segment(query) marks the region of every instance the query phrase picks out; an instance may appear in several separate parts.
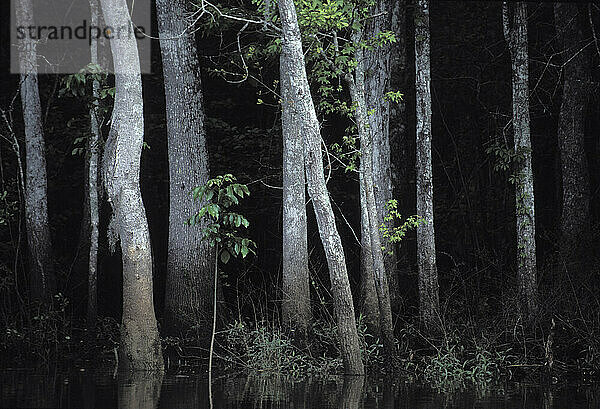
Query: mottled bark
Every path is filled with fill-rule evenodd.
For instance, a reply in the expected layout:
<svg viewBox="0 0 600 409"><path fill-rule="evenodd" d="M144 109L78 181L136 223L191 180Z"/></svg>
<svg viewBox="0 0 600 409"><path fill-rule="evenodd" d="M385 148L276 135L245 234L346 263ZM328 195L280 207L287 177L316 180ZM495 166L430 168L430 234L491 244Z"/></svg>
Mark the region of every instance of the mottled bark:
<svg viewBox="0 0 600 409"><path fill-rule="evenodd" d="M387 212L386 204L392 197L391 157L389 136L390 114L390 103L385 94L390 91L391 57L392 44L383 44L364 51L365 95L368 117L369 131L372 138L372 153L373 183L374 195L377 213L377 228L385 223L384 218ZM365 40L375 39L381 33L391 31L394 5L391 0L378 0L370 12L373 17L366 20L363 33ZM398 279L396 251L384 254L385 269L388 280L391 304L393 309L398 310L400 302L400 293ZM383 243L387 247L391 246L387 243Z"/></svg>
<svg viewBox="0 0 600 409"><path fill-rule="evenodd" d="M99 89L99 84L97 80L94 80L92 86L93 105L90 109L90 136L88 144L89 148L88 165L88 187L89 217L89 239L90 245L88 263L88 281L87 326L90 333L94 333L97 317L97 276L98 256L99 220L98 179L97 181L98 171L99 150L100 136L100 128L98 107ZM98 25L99 4L97 0L89 0L91 13L90 24L96 26ZM92 64L98 64L98 43L96 39L92 37L90 51Z"/></svg>
<svg viewBox="0 0 600 409"><path fill-rule="evenodd" d="M307 239L307 226L305 196L304 158L304 146L302 136L302 126L295 111L284 109L282 113L283 131L283 237L282 312L282 322L287 331L293 334L294 338L302 339L306 337L311 318ZM282 97L285 101L293 98L292 90L287 87L282 89ZM286 69L286 61L282 57L281 62L281 72Z"/></svg>
<svg viewBox="0 0 600 409"><path fill-rule="evenodd" d="M350 374L364 374L364 368L361 358L354 309L343 249L325 182L321 146L320 130L307 78L300 32L293 0L280 0L278 4L282 26L281 90L286 90L282 100L282 110L291 112L283 118L292 118L299 123L305 151L304 155L306 176L308 183L308 191L313 203L319 231L328 264L339 340L345 373ZM282 123L283 129L291 125L287 123Z"/></svg>
<svg viewBox="0 0 600 409"><path fill-rule="evenodd" d="M592 89L591 82L591 63L589 54L585 48L581 26L578 21L578 4L556 3L554 7L555 23L558 41L564 62L563 73L564 77L562 101L559 118L558 131L558 142L560 153L562 184L562 208L560 226L562 235L561 246L562 253L566 256L575 248L577 242L589 221L590 211L590 185L588 167L584 145L585 112L589 96Z"/></svg>
<svg viewBox="0 0 600 409"><path fill-rule="evenodd" d="M39 94L37 70L37 63L36 42L27 37L19 42L19 59L21 100L24 120L26 156L25 193L25 221L29 253L28 265L29 269L29 281L30 297L35 300L50 302L55 291L56 283L53 268L51 239L48 219L47 200L47 182L45 146L42 123L42 112ZM26 27L34 25L33 9L31 0L16 1L16 17L18 25Z"/></svg>
<svg viewBox="0 0 600 409"><path fill-rule="evenodd" d="M361 264L360 277L361 299L361 312L369 333L378 336L380 332L380 318L378 300L375 284L375 275L371 248L370 225L367 205L364 199L366 197L364 173L359 171L359 189L361 217Z"/></svg>
<svg viewBox="0 0 600 409"><path fill-rule="evenodd" d="M535 209L530 132L528 53L527 6L525 2L511 3L510 10L506 2L503 6L503 26L510 53L512 66L512 105L513 117L512 121L514 136L514 150L517 154L514 165L515 187L515 197L517 232L518 276L519 296L522 311L530 320L534 317L538 309L535 228ZM512 10L512 22L510 16Z"/></svg>
<svg viewBox="0 0 600 409"><path fill-rule="evenodd" d="M373 161L373 148L378 130L371 128L367 111L367 97L365 79L366 75L364 54L362 48L357 48L355 55L356 66L354 70L354 75L348 74L346 78L350 89L350 94L355 110L355 116L360 142L361 157L360 166L360 177L362 182L361 197L361 211L365 210L365 217L363 221L368 226L362 227L362 232L369 235L371 260L373 271L373 275L379 310L380 328L385 353L391 364L395 347L389 290L384 261L380 236L374 184L375 180ZM362 33L356 32L354 40L358 43Z"/></svg>
<svg viewBox="0 0 600 409"><path fill-rule="evenodd" d="M432 114L431 103L430 39L429 20L429 0L418 0L415 11L415 59L416 81L416 171L417 213L426 222L417 228L418 285L419 289L419 306L421 321L427 328L434 329L440 325L438 276L436 262L433 198L433 188L431 134L431 118Z"/></svg>
<svg viewBox="0 0 600 409"><path fill-rule="evenodd" d="M131 370L146 369L163 369L161 346L154 309L152 257L148 224L139 184L140 162L144 132L142 86L139 59L135 38L127 36L114 36L110 41L115 71L115 98L111 121L111 126L104 152L102 172L103 180L114 215L116 228L121 244L123 267L123 305L119 362L122 368ZM112 27L128 27L130 23L128 8L125 0L100 0L106 24Z"/></svg>
<svg viewBox="0 0 600 409"><path fill-rule="evenodd" d="M165 86L170 188L169 229L166 284L165 291L165 322L167 330L175 334L183 334L192 327L203 329L211 322L212 266L213 253L207 241L202 241L202 226L191 227L184 224L197 210L198 204L193 201L190 193L194 187L204 185L209 178L209 166L206 142L199 62L194 36L190 31L191 22L186 19L188 3L184 0L157 0L158 25Z"/></svg>

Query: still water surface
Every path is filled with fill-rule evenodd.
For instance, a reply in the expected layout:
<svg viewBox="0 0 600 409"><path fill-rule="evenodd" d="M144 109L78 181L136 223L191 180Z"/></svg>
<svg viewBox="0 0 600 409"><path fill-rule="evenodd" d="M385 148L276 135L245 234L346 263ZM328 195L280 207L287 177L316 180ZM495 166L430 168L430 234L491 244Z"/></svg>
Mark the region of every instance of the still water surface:
<svg viewBox="0 0 600 409"><path fill-rule="evenodd" d="M424 385L406 383L400 378L389 380L354 377L334 377L325 379L296 382L278 377L255 376L249 377L222 378L213 381L213 408L274 408L369 409L373 408L430 409L534 409L600 409L600 385L562 385L549 388L538 385L506 384L483 391L473 388L451 393L443 393ZM0 371L0 408L6 408L145 409L166 408L171 409L210 408L206 376L169 373L161 377L146 373L119 375L103 372L83 371L43 374L20 370Z"/></svg>

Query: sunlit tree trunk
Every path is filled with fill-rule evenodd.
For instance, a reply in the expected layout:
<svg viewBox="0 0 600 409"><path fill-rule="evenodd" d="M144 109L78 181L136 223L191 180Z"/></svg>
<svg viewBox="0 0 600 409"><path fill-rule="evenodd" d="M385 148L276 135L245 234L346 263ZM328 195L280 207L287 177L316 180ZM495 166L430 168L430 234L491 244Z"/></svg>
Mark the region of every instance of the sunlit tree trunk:
<svg viewBox="0 0 600 409"><path fill-rule="evenodd" d="M390 363L395 348L389 290L386 274L380 237L379 226L374 188L373 147L377 130L372 129L368 119L366 97L364 55L362 49L357 48L355 55L356 66L354 70L354 76L348 74L347 79L350 89L350 93L355 111L355 117L359 135L361 155L360 168L362 186L360 199L362 203L361 207L367 216L361 219L368 227L362 229L363 234L369 234L371 262L373 267L373 278L378 301L379 315L379 328L383 341L385 353ZM360 33L357 33L355 43L360 39Z"/></svg>
<svg viewBox="0 0 600 409"><path fill-rule="evenodd" d="M208 242L202 240L202 230L200 226L192 227L185 225L186 220L197 211L198 204L193 201L190 193L194 187L204 185L209 178L209 165L206 142L199 62L195 39L190 29L192 22L186 19L188 4L185 0L157 0L157 12L163 68L166 102L170 191L169 231L165 296L165 320L168 331L177 334L183 334L192 327L203 328L211 321L212 267L211 261L214 257Z"/></svg>
<svg viewBox="0 0 600 409"><path fill-rule="evenodd" d="M555 3L554 8L555 23L558 40L565 65L563 69L564 76L562 101L559 118L558 131L558 140L560 152L562 183L562 210L560 224L562 236L561 247L564 255L568 256L575 246L589 221L590 209L590 185L588 168L584 145L585 112L591 89L591 62L584 43L580 25L578 21L578 4Z"/></svg>
<svg viewBox="0 0 600 409"><path fill-rule="evenodd" d="M26 156L25 193L25 220L29 253L29 283L30 295L32 299L50 303L56 286L53 268L51 239L49 226L47 204L47 182L45 146L42 123L42 113L39 92L37 70L37 57L35 40L25 37L19 44L19 59L21 100L24 119ZM16 1L16 13L17 25L26 27L34 25L33 7L31 0Z"/></svg>
<svg viewBox="0 0 600 409"><path fill-rule="evenodd" d="M97 80L94 80L92 86L93 105L90 109L90 130L88 166L88 185L89 219L89 239L90 243L88 263L88 289L87 322L88 331L92 332L94 331L97 318L97 278L98 256L99 220L98 179L97 181L98 171L99 150L100 136L100 128L98 107L99 89L99 84ZM99 5L97 0L89 0L91 13L90 25L98 26ZM98 43L96 39L92 37L90 51L92 64L98 64Z"/></svg>
<svg viewBox="0 0 600 409"><path fill-rule="evenodd" d="M115 98L110 130L104 152L102 172L104 184L114 213L116 230L121 244L123 267L123 306L119 363L122 368L131 370L146 369L163 369L163 364L160 340L154 311L152 258L148 223L139 185L140 163L144 132L143 99L139 57L135 38L127 36L114 36L110 41L115 71ZM128 27L130 23L129 12L125 0L100 0L106 25L113 27Z"/></svg>
<svg viewBox="0 0 600 409"><path fill-rule="evenodd" d="M525 2L512 3L509 8L507 3L503 3L503 28L510 52L512 65L512 99L514 143L514 149L516 156L514 173L515 179L515 196L517 231L518 276L519 295L522 312L531 320L538 310L535 229L534 193L530 131L529 96L527 13L527 6Z"/></svg>
<svg viewBox="0 0 600 409"><path fill-rule="evenodd" d="M299 124L304 143L305 152L304 156L306 177L308 182L308 191L313 203L319 231L328 263L338 334L344 365L344 369L347 374L364 374L364 368L362 363L352 297L345 261L344 251L338 231L325 182L321 148L320 130L307 78L301 38L293 0L280 0L278 4L282 27L281 83L283 112L288 111L282 118L294 119ZM290 127L289 123L282 123L283 128Z"/></svg>
<svg viewBox="0 0 600 409"><path fill-rule="evenodd" d="M282 312L282 319L284 327L297 339L305 339L311 318L307 239L307 224L305 198L304 147L302 135L302 123L297 118L298 113L290 109L284 109L282 113L283 131L283 239ZM282 89L283 98L292 99L290 88ZM287 69L287 61L282 56L281 61L281 72Z"/></svg>
<svg viewBox="0 0 600 409"><path fill-rule="evenodd" d="M436 261L434 219L431 132L431 92L429 7L429 0L418 0L416 5L414 18L415 23L416 101L416 169L417 213L426 222L417 228L418 285L419 291L419 307L422 323L428 328L434 328L440 324L439 309L439 291Z"/></svg>

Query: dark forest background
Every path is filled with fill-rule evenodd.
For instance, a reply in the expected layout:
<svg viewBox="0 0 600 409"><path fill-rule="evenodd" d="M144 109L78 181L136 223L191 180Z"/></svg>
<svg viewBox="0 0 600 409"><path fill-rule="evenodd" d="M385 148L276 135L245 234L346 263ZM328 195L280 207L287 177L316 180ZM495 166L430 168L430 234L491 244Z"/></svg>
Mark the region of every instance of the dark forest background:
<svg viewBox="0 0 600 409"><path fill-rule="evenodd" d="M431 1L433 160L436 243L442 308L449 313L465 304L473 315L490 318L514 304L516 264L514 190L506 172L494 170L495 158L486 150L496 144L511 144L512 136L505 128L511 117L511 59L502 33L501 2ZM239 296L247 314L254 300L271 312L278 308L281 268L281 194L282 144L279 107L274 97L254 79L233 85L212 73L216 57L236 51L226 47L238 31L219 33L208 30L196 34L203 70L203 86L211 175L232 173L249 186L252 196L241 206L250 223L249 235L258 245L257 255L242 261L234 260L225 267L224 300ZM600 238L597 228L600 216L600 109L598 87L600 80L600 60L595 43L590 44L594 90L587 106L585 139L591 190L591 221L577 251L570 258L558 257L561 183L557 136L557 128L561 99L561 74L551 2L529 2L529 29L531 132L535 183L537 248L540 293L546 306L556 305L567 294L592 301L600 286L598 249ZM53 245L61 290L71 301L72 315L84 317L86 297L86 252L81 250L84 194L84 156L73 153L75 139L87 133L87 108L75 99L58 96L61 76L40 75L40 84L48 160L48 203ZM162 311L168 225L168 174L164 93L159 49L156 43L153 49L153 74L143 75L146 149L142 153L141 185L153 244L156 304L159 319ZM358 284L360 245L353 234L360 231L358 176L337 168L328 184L345 250L353 290ZM23 259L15 266L15 238L19 233L16 160L9 145L3 140L0 144L0 191L8 192L0 211L12 213L7 224L0 226L0 275L9 275L17 268L17 285L24 288ZM107 208L101 214L100 268L98 294L100 316L120 317L121 257L109 252L106 238ZM394 187L403 217L415 214L414 139L391 141L395 174L407 174L405 179L396 178ZM399 248L403 306L401 317L417 316L415 232L410 232ZM7 23L0 26L0 106L8 107L18 91L18 76L9 74L10 43ZM327 269L314 218L309 210L310 268L314 292L329 288ZM408 116L408 135L415 135L413 28L410 17L406 29L408 54L404 93ZM338 142L346 125L344 118L322 117L322 134L327 144ZM265 61L257 74L268 85L278 78L278 59ZM242 36L243 45L265 46L260 33L249 30ZM589 21L581 21L585 39L592 39ZM600 28L600 12L592 7L595 26ZM14 103L14 118L22 118L20 104ZM16 119L17 135L23 136L22 122ZM26 251L25 240L21 240L21 253Z"/></svg>

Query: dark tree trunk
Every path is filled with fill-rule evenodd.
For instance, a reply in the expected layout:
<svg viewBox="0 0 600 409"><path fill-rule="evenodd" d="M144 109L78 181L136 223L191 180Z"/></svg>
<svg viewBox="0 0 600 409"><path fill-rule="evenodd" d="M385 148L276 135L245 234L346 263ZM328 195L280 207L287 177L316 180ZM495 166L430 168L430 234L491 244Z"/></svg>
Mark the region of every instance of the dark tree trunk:
<svg viewBox="0 0 600 409"><path fill-rule="evenodd" d="M114 214L116 227L121 244L123 267L123 306L119 363L122 368L131 370L163 368L160 339L154 310L152 257L148 224L139 184L140 162L144 132L144 125L142 87L139 58L135 38L127 36L114 36L110 41L115 71L115 98L110 131L104 152L102 174L104 183ZM107 25L114 27L126 27L130 25L129 12L125 0L101 0L102 11Z"/></svg>
<svg viewBox="0 0 600 409"><path fill-rule="evenodd" d="M307 226L305 196L304 156L304 146L302 136L302 122L298 117L298 112L290 109L284 109L282 113L283 131L283 236L282 319L284 327L298 339L305 339L311 318L307 239ZM291 88L282 86L282 100L291 100L293 96ZM285 59L281 57L281 72L287 69Z"/></svg>
<svg viewBox="0 0 600 409"><path fill-rule="evenodd" d="M431 92L429 7L429 0L418 0L415 11L415 28L416 116L417 121L416 132L416 167L417 213L426 222L417 228L418 283L419 291L419 309L422 322L427 328L434 329L440 325L438 276L436 264L433 195L432 157L431 144Z"/></svg>
<svg viewBox="0 0 600 409"><path fill-rule="evenodd" d="M560 50L563 52L564 72L563 94L558 127L558 141L560 152L562 183L562 209L560 225L562 235L561 246L562 253L567 256L575 247L589 221L590 211L590 185L588 167L584 146L584 134L586 106L591 90L591 62L583 41L583 37L578 19L578 4L556 3L554 7L555 23Z"/></svg>
<svg viewBox="0 0 600 409"><path fill-rule="evenodd" d="M355 115L360 141L361 158L360 165L360 176L362 184L361 195L361 211L365 212L365 217L360 219L367 225L361 229L362 233L369 235L371 260L379 310L379 328L382 336L385 354L391 364L395 348L392 317L389 294L389 289L386 275L381 242L374 189L373 148L376 131L371 129L367 114L365 76L364 55L361 49L357 48L355 55L356 66L354 70L354 76L348 74L347 79L353 104L356 110ZM359 41L361 35L359 31L355 42Z"/></svg>
<svg viewBox="0 0 600 409"><path fill-rule="evenodd" d="M166 102L170 188L169 232L165 297L165 318L167 330L182 336L194 326L204 329L211 322L212 266L213 253L208 242L202 240L202 230L200 226L192 227L186 225L186 220L194 214L200 204L194 202L190 194L193 188L205 184L209 178L209 166L204 125L203 105L198 55L194 35L189 33L191 22L186 19L188 4L185 0L157 0L157 10L164 78Z"/></svg>
<svg viewBox="0 0 600 409"><path fill-rule="evenodd" d="M507 2L503 7L503 25L505 37L508 43L512 65L512 100L514 143L514 150L517 157L514 165L516 218L517 226L518 279L519 295L522 312L530 321L538 311L535 227L535 208L530 131L528 53L527 6L525 2L511 3L512 15L512 22Z"/></svg>
<svg viewBox="0 0 600 409"><path fill-rule="evenodd" d="M39 94L37 70L37 57L35 41L27 38L19 42L19 57L21 100L24 119L26 155L25 194L25 220L29 253L29 283L30 295L32 299L42 301L47 303L51 301L56 288L56 283L53 268L51 239L48 219L47 200L47 184L45 143L42 126L42 112ZM34 25L33 9L31 0L23 0L16 3L16 17L18 25L26 27Z"/></svg>
<svg viewBox="0 0 600 409"><path fill-rule="evenodd" d="M390 144L389 137L390 113L390 103L385 94L390 91L391 61L392 44L385 44L364 50L365 93L368 114L369 131L372 137L373 188L377 214L377 228L385 222L384 218L387 212L386 204L392 197L392 182ZM394 6L393 1L385 0L378 0L371 11L372 18L367 19L363 33L365 40L376 38L380 33L392 30L392 22L394 15ZM388 280L391 306L395 311L399 310L400 298L400 291L398 281L396 251L384 254L385 269ZM387 247L391 246L387 243L381 243Z"/></svg>
<svg viewBox="0 0 600 409"><path fill-rule="evenodd" d="M308 182L308 191L313 203L319 231L328 263L336 319L345 372L349 374L364 374L364 369L361 357L353 303L342 244L336 225L334 216L325 182L321 149L320 130L307 78L301 38L294 4L292 0L280 0L278 4L282 25L281 89L286 90L282 102L283 111L290 111L282 118L295 118L300 125L299 129L303 138L305 153L304 157L306 177ZM284 129L291 125L287 123L282 123Z"/></svg>

